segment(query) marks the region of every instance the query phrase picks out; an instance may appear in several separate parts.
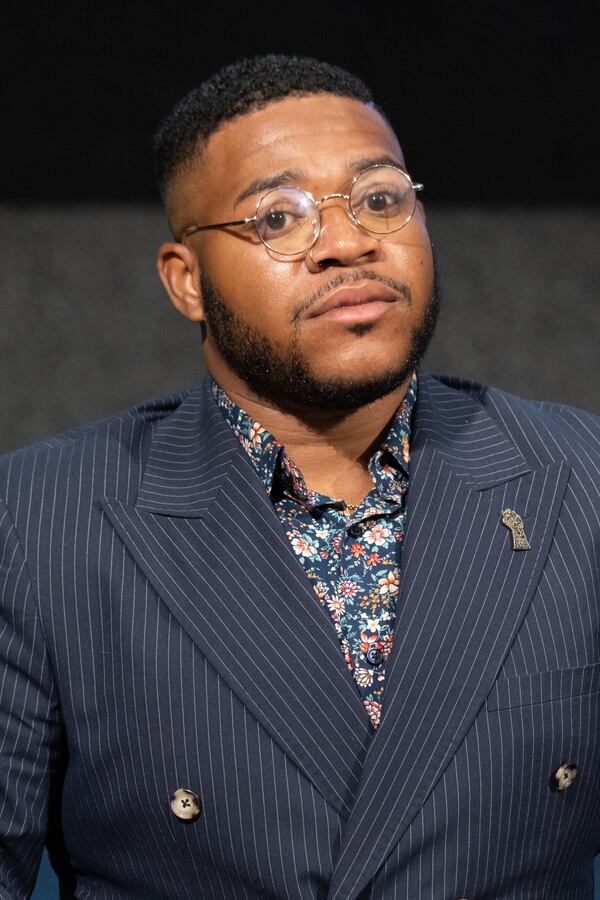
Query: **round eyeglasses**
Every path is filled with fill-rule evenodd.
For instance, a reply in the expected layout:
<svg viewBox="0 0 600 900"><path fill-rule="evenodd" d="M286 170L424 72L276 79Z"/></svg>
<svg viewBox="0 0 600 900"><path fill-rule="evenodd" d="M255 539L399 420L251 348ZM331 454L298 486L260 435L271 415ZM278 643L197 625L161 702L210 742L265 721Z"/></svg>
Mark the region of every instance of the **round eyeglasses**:
<svg viewBox="0 0 600 900"><path fill-rule="evenodd" d="M181 240L200 231L253 224L260 241L272 251L283 256L297 256L307 252L315 243L321 231L321 206L325 201L337 198L347 200L352 221L375 235L385 235L398 231L410 221L416 208L416 192L423 190L423 185L414 183L406 172L392 165L383 164L369 167L354 178L348 194L331 193L315 201L311 194L298 188L282 186L268 191L259 200L254 215L244 219L201 226L191 225L183 230Z"/></svg>

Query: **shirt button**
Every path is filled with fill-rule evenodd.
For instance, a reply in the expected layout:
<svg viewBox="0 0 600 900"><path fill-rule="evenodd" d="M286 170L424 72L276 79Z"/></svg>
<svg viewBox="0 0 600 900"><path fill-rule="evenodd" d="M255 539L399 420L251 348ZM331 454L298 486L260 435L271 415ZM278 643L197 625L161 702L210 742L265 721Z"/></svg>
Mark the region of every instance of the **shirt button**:
<svg viewBox="0 0 600 900"><path fill-rule="evenodd" d="M353 524L348 528L348 532L351 536L356 537L360 536L362 533L362 527L358 524Z"/></svg>
<svg viewBox="0 0 600 900"><path fill-rule="evenodd" d="M379 648L372 646L367 651L365 655L368 662L373 666L379 666L383 661L383 652Z"/></svg>

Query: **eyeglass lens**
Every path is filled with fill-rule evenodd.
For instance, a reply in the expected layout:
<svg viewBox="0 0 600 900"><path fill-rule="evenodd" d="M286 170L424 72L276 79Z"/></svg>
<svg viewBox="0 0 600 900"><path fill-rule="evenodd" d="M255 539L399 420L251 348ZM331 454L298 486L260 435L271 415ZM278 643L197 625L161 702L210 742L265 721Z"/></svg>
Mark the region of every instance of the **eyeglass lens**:
<svg viewBox="0 0 600 900"><path fill-rule="evenodd" d="M374 234L386 234L399 230L411 219L415 208L416 196L410 180L401 170L391 166L378 166L366 170L354 181L350 193L350 208L355 221ZM307 250L315 243L320 230L320 215L318 205L305 192L295 188L281 187L268 192L261 200L256 212L255 225L259 237L264 244L275 252L285 255L295 255Z"/></svg>
<svg viewBox="0 0 600 900"><path fill-rule="evenodd" d="M281 187L270 191L262 198L256 212L255 227L261 241L269 248L284 255L293 255L308 249L315 241L320 231L320 214L316 203L304 192L295 188Z"/></svg>

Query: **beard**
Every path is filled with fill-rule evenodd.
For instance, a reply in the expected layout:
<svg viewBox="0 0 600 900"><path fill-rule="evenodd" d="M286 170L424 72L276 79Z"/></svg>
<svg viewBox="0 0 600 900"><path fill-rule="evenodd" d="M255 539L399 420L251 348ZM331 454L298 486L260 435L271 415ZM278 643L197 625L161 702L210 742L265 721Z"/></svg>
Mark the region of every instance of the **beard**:
<svg viewBox="0 0 600 900"><path fill-rule="evenodd" d="M297 309L293 319L295 330L288 351L284 354L262 333L234 312L215 288L203 267L200 282L207 328L219 353L233 371L260 397L284 411L291 406L349 412L376 401L400 387L419 366L431 341L439 315L440 301L439 275L434 255L433 262L433 287L420 322L412 328L408 353L403 358L391 359L388 370L380 375L360 378L346 377L318 377L312 373L298 346L298 321L300 313L323 295L343 283L368 280L381 281L412 302L408 286L391 278L367 271L337 276ZM376 326L370 324L358 324L350 328L359 338Z"/></svg>

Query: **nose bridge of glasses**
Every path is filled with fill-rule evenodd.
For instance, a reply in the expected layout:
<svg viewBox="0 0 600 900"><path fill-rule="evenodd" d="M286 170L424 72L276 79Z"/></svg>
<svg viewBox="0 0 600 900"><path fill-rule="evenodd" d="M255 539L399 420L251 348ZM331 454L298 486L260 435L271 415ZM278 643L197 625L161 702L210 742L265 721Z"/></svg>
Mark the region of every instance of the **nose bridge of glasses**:
<svg viewBox="0 0 600 900"><path fill-rule="evenodd" d="M350 194L335 192L326 195L315 201L314 202L319 212L321 228L323 224L322 213L322 205L327 202L333 200L343 200L347 201L347 206L344 211L348 219L356 226L358 223L354 214L350 206Z"/></svg>
<svg viewBox="0 0 600 900"><path fill-rule="evenodd" d="M329 200L334 199L340 199L349 200L349 194L339 193L331 193L326 195L315 201L316 205L320 208L322 204Z"/></svg>

